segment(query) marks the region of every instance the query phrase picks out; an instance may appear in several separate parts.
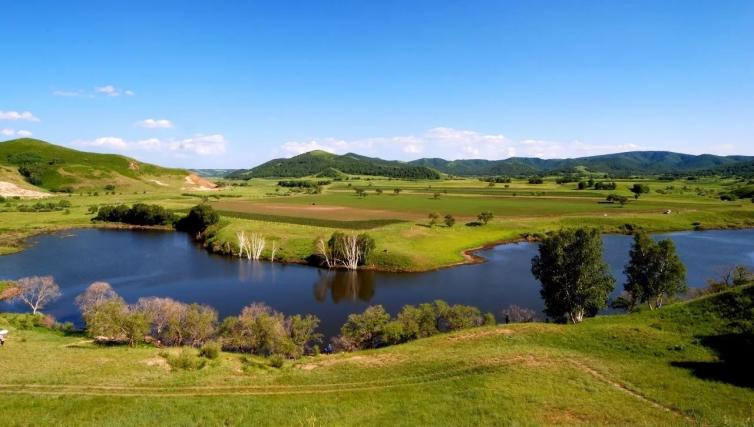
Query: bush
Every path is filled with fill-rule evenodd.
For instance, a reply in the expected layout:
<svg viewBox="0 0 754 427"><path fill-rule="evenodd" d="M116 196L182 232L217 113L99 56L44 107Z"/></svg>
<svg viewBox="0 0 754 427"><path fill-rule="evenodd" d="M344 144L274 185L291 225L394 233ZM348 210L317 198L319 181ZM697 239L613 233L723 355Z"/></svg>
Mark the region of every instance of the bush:
<svg viewBox="0 0 754 427"><path fill-rule="evenodd" d="M536 311L526 308L520 307L516 305L511 305L502 311L502 316L506 324L507 323L523 323L534 322L536 319Z"/></svg>
<svg viewBox="0 0 754 427"><path fill-rule="evenodd" d="M128 224L145 226L160 225L171 225L175 220L175 215L159 205L150 205L138 203L129 208L127 205L109 206L103 206L98 209L97 214L91 221L119 222Z"/></svg>
<svg viewBox="0 0 754 427"><path fill-rule="evenodd" d="M204 231L208 227L219 222L219 216L211 206L202 204L192 207L187 216L182 218L176 222L175 226L177 230L187 232L195 235Z"/></svg>
<svg viewBox="0 0 754 427"><path fill-rule="evenodd" d="M202 369L206 364L205 360L195 355L194 351L184 348L176 356L168 353L163 353L162 355L166 360L170 367L174 369L187 370L192 371Z"/></svg>
<svg viewBox="0 0 754 427"><path fill-rule="evenodd" d="M271 367L276 368L278 369L283 367L285 361L284 357L278 354L274 354L269 357L269 362Z"/></svg>
<svg viewBox="0 0 754 427"><path fill-rule="evenodd" d="M205 343L200 349L200 356L209 359L214 359L218 358L221 350L221 347L219 343L212 341Z"/></svg>

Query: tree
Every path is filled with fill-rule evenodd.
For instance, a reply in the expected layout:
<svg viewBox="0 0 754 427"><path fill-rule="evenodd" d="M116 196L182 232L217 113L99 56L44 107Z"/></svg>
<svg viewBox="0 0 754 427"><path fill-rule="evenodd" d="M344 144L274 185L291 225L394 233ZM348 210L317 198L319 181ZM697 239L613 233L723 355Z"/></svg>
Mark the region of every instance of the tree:
<svg viewBox="0 0 754 427"><path fill-rule="evenodd" d="M624 270L628 280L623 287L634 303L648 303L650 310L661 307L665 299L687 289L686 280L686 269L676 252L673 242L668 239L658 242L654 242L645 231L634 232L634 241L629 255L630 259Z"/></svg>
<svg viewBox="0 0 754 427"><path fill-rule="evenodd" d="M622 207L628 202L628 198L624 196L616 194L611 194L606 197L606 201L610 203L619 203Z"/></svg>
<svg viewBox="0 0 754 427"><path fill-rule="evenodd" d="M354 271L358 266L366 264L369 256L376 246L374 239L366 233L357 235L347 234L340 232L334 232L325 246L323 239L319 239L316 244L316 249L320 257L324 259L325 264L329 267L335 267L340 266Z"/></svg>
<svg viewBox="0 0 754 427"><path fill-rule="evenodd" d="M383 329L390 320L390 316L381 305L367 307L363 313L349 315L346 322L341 328L341 338L344 342L349 344L354 349L378 347L381 343L380 338Z"/></svg>
<svg viewBox="0 0 754 427"><path fill-rule="evenodd" d="M438 192L434 192L433 195L433 199L436 200L440 199L441 195L442 194Z"/></svg>
<svg viewBox="0 0 754 427"><path fill-rule="evenodd" d="M610 273L609 267L602 258L602 242L599 232L595 229L566 229L549 235L539 244L539 254L532 259L532 274L543 284L540 293L545 303L545 314L560 320L564 319L574 323L580 323L585 316L592 316L606 306L608 295L613 289L615 280Z"/></svg>
<svg viewBox="0 0 754 427"><path fill-rule="evenodd" d="M444 222L446 226L450 228L453 227L456 221L454 217L450 214L446 214L444 218Z"/></svg>
<svg viewBox="0 0 754 427"><path fill-rule="evenodd" d="M630 191L635 194L634 195L635 199L639 198L641 194L650 192L650 189L648 185L644 184L635 183L631 188L630 186Z"/></svg>
<svg viewBox="0 0 754 427"><path fill-rule="evenodd" d="M55 282L52 276L34 277L26 277L18 280L15 285L17 289L16 294L10 301L20 300L25 303L32 309L32 313L36 314L50 302L60 297L61 293L59 287Z"/></svg>
<svg viewBox="0 0 754 427"><path fill-rule="evenodd" d="M379 188L378 188L374 190L377 195L381 195L383 194L383 190Z"/></svg>
<svg viewBox="0 0 754 427"><path fill-rule="evenodd" d="M490 211L482 211L477 217L479 221L486 225L494 216L492 212Z"/></svg>
<svg viewBox="0 0 754 427"><path fill-rule="evenodd" d="M187 215L176 222L176 230L183 231L196 235L202 233L208 226L216 224L219 220L219 216L211 206L204 204L193 206Z"/></svg>
<svg viewBox="0 0 754 427"><path fill-rule="evenodd" d="M93 282L86 290L86 291L75 298L75 303L76 303L83 315L89 312L101 304L112 299L118 298L118 294L113 289L109 283L105 282Z"/></svg>
<svg viewBox="0 0 754 427"><path fill-rule="evenodd" d="M395 195L399 195L401 193L402 189L400 188L395 188L393 191Z"/></svg>
<svg viewBox="0 0 754 427"><path fill-rule="evenodd" d="M430 212L428 215L429 221L429 225L430 227L434 227L437 223L439 218L439 213L435 212Z"/></svg>

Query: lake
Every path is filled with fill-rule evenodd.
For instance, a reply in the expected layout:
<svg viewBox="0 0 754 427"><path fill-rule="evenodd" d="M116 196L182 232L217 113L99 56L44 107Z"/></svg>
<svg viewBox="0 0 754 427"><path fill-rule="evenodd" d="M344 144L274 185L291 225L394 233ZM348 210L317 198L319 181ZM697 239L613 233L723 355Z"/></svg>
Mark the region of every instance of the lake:
<svg viewBox="0 0 754 427"><path fill-rule="evenodd" d="M349 313L360 312L370 304L381 304L393 314L406 304L416 304L437 299L476 306L500 316L500 311L511 304L542 310L543 304L539 295L539 284L530 273L530 261L537 251L536 243L506 244L477 252L489 262L422 273L336 272L298 265L271 264L209 254L198 246L183 233L89 229L82 229L35 237L29 241L29 248L21 252L0 257L0 279L13 279L34 275L53 275L60 286L63 296L43 310L62 321L82 322L73 300L93 281L107 281L127 302L135 302L139 297L150 296L170 297L183 302L208 304L218 310L221 317L236 314L245 306L253 302L263 302L286 314L309 313L317 315L322 321L320 331L329 336L335 335ZM754 229L658 234L656 238L672 238L687 268L690 287L704 286L707 280L738 264L754 267ZM604 235L605 257L619 283L614 294L618 294L622 288L622 269L627 260L631 240L630 236ZM25 310L23 306L0 303L0 311Z"/></svg>

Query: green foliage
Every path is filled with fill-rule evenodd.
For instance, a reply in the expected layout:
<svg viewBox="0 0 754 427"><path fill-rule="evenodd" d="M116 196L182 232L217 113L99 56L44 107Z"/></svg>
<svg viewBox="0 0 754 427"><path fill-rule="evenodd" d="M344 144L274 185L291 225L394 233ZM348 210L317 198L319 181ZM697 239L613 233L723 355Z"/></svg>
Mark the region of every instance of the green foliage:
<svg viewBox="0 0 754 427"><path fill-rule="evenodd" d="M321 180L317 181L305 180L284 180L280 181L279 180L277 185L281 187L294 188L316 188L322 186L328 185L332 182L329 180Z"/></svg>
<svg viewBox="0 0 754 427"><path fill-rule="evenodd" d="M200 349L200 356L209 359L216 359L219 357L221 350L220 344L214 341L209 341L202 345Z"/></svg>
<svg viewBox="0 0 754 427"><path fill-rule="evenodd" d="M635 183L630 189L631 192L634 193L634 197L637 199L639 198L641 194L649 193L650 192L650 188L648 185L639 183Z"/></svg>
<svg viewBox="0 0 754 427"><path fill-rule="evenodd" d="M312 315L303 316L297 315L287 318L282 314L263 304L255 303L244 308L239 316L225 318L220 329L220 335L223 349L267 356L272 355L282 355L295 358L312 352L316 344L320 342L322 336L315 332L320 320Z"/></svg>
<svg viewBox="0 0 754 427"><path fill-rule="evenodd" d="M107 206L98 207L97 215L91 220L96 221L117 222L135 225L147 226L158 225L172 225L175 221L175 214L158 205L150 205L142 203L135 203L130 209L127 205Z"/></svg>
<svg viewBox="0 0 754 427"><path fill-rule="evenodd" d="M585 316L594 316L598 311L606 306L608 296L614 286L615 281L602 257L602 241L599 231L595 229L565 229L548 235L539 245L539 254L532 259L532 272L542 285L540 293L545 303L545 314L559 320L566 320L576 323L581 322Z"/></svg>
<svg viewBox="0 0 754 427"><path fill-rule="evenodd" d="M620 195L616 194L610 194L606 197L606 201L610 203L618 203L622 206L623 206L628 202L628 198L625 196Z"/></svg>
<svg viewBox="0 0 754 427"><path fill-rule="evenodd" d="M210 205L202 204L192 207L187 216L180 219L175 223L175 226L178 231L183 231L195 235L204 231L208 227L219 222L219 216Z"/></svg>
<svg viewBox="0 0 754 427"><path fill-rule="evenodd" d="M188 348L184 348L176 355L169 353L163 353L162 355L166 360L169 366L174 369L189 371L194 371L202 369L206 364L207 361L197 356L194 351Z"/></svg>
<svg viewBox="0 0 754 427"><path fill-rule="evenodd" d="M327 244L328 249L333 259L342 260L348 260L348 241L354 236L338 231L333 233ZM356 236L356 244L359 254L357 265L361 266L366 264L371 254L377 245L375 241L369 234L363 233Z"/></svg>
<svg viewBox="0 0 754 427"><path fill-rule="evenodd" d="M71 202L67 200L61 200L57 202L37 202L30 206L22 204L17 206L17 210L20 212L48 212L61 211L67 209L71 207Z"/></svg>
<svg viewBox="0 0 754 427"><path fill-rule="evenodd" d="M480 222L485 225L492 219L493 219L494 215L491 211L482 211L477 217Z"/></svg>
<svg viewBox="0 0 754 427"><path fill-rule="evenodd" d="M629 255L630 259L624 270L627 278L624 288L628 295L629 309L636 303L648 303L650 308L660 308L666 299L687 290L686 279L686 269L677 254L673 242L668 239L656 242L644 231L634 232L634 241Z"/></svg>
<svg viewBox="0 0 754 427"><path fill-rule="evenodd" d="M437 300L432 303L425 303L418 306L405 305L393 320L381 305L368 307L362 314L350 314L348 319L341 329L341 333L334 341L338 349L350 351L358 349L374 348L401 343L442 333L471 328L487 324L495 324L494 315L488 314L482 315L478 308L464 305L449 305L441 300Z"/></svg>
<svg viewBox="0 0 754 427"><path fill-rule="evenodd" d="M284 365L285 359L282 355L278 354L274 354L268 357L270 366L278 369L283 367Z"/></svg>
<svg viewBox="0 0 754 427"><path fill-rule="evenodd" d="M454 226L456 222L455 218L450 214L446 214L444 218L444 224L449 228Z"/></svg>

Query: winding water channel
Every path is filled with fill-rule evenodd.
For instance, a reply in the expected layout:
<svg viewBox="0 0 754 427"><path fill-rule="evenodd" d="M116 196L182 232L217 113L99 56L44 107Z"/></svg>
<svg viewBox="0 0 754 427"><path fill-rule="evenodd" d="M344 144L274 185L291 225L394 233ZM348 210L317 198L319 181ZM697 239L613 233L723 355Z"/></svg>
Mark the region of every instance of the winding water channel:
<svg viewBox="0 0 754 427"><path fill-rule="evenodd" d="M423 273L331 272L306 266L273 264L212 255L199 248L183 233L83 229L33 237L28 249L12 255L0 256L0 279L12 279L33 275L53 275L61 287L62 296L44 310L62 321L82 322L73 301L92 281L107 281L130 303L144 296L170 297L185 302L205 303L216 308L221 317L238 313L242 307L252 302L263 302L286 314L313 313L322 319L321 332L334 336L348 314L361 311L370 304L381 304L393 314L404 305L442 299L448 302L473 305L500 316L500 311L511 304L542 310L543 305L539 295L539 285L530 272L530 261L538 249L535 243L506 244L478 252L489 262ZM656 238L670 237L676 244L680 255L687 267L689 286L703 286L708 278L717 277L726 269L739 264L754 267L754 229L659 234ZM627 260L630 241L628 236L604 235L605 257L618 281L616 295L622 287L622 269ZM0 303L0 311L23 310L22 306Z"/></svg>

